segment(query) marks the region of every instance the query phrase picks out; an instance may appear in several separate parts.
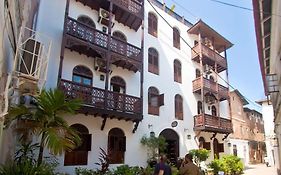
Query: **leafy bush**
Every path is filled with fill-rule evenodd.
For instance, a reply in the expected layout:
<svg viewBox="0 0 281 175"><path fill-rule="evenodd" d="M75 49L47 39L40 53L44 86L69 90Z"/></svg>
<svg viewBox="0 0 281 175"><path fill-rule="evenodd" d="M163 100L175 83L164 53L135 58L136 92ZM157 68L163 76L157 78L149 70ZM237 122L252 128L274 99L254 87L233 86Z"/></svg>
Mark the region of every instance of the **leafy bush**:
<svg viewBox="0 0 281 175"><path fill-rule="evenodd" d="M94 164L101 166L99 167L101 168L97 171L101 174L104 174L109 171L109 165L110 157L104 149L100 148L100 152L101 151L99 155L99 162Z"/></svg>
<svg viewBox="0 0 281 175"><path fill-rule="evenodd" d="M31 160L26 159L19 162L11 161L6 163L5 165L1 165L0 168L0 175L40 175L55 175L54 170L56 168L51 165L43 162L41 165L37 166L36 163Z"/></svg>
<svg viewBox="0 0 281 175"><path fill-rule="evenodd" d="M211 162L208 166L213 169L214 174L217 174L219 170L225 172L225 174L232 175L242 174L243 172L244 167L242 162L241 159L236 156L232 155L226 155L220 159L216 159Z"/></svg>
<svg viewBox="0 0 281 175"><path fill-rule="evenodd" d="M115 175L140 175L142 171L140 167L136 166L132 167L130 167L127 165L120 165L122 166L118 166L116 170L112 173Z"/></svg>
<svg viewBox="0 0 281 175"><path fill-rule="evenodd" d="M162 136L157 137L153 136L147 137L148 136L143 136L140 141L142 145L146 146L148 151L148 161L155 160L158 155L158 149L160 152L164 152L166 148L167 143L166 142L164 137Z"/></svg>
<svg viewBox="0 0 281 175"><path fill-rule="evenodd" d="M208 159L210 151L205 149L193 149L189 151L189 154L191 154L195 162L199 167L200 165L200 163Z"/></svg>

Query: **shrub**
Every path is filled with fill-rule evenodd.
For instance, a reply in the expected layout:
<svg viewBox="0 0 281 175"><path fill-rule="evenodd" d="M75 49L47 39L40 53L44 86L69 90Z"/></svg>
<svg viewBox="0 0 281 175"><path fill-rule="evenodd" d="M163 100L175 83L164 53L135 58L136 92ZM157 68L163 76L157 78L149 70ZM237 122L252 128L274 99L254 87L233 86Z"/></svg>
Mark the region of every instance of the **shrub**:
<svg viewBox="0 0 281 175"><path fill-rule="evenodd" d="M116 170L112 173L115 175L140 175L141 173L141 168L137 167L139 166L130 167L127 165L120 165L122 166L118 166Z"/></svg>
<svg viewBox="0 0 281 175"><path fill-rule="evenodd" d="M213 169L214 174L217 174L219 170L225 172L225 174L232 175L242 174L243 172L244 167L242 162L241 159L236 156L232 155L226 155L220 159L216 159L211 162L208 166Z"/></svg>
<svg viewBox="0 0 281 175"><path fill-rule="evenodd" d="M200 165L200 163L208 159L210 151L205 149L193 149L189 151L189 154L191 154L195 162L199 167Z"/></svg>

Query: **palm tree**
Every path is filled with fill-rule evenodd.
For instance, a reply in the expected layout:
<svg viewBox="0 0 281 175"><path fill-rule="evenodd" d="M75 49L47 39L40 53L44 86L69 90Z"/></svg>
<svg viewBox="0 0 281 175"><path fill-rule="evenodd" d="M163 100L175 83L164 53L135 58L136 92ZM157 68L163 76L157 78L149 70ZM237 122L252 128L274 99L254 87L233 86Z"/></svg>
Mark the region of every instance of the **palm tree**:
<svg viewBox="0 0 281 175"><path fill-rule="evenodd" d="M12 121L17 120L24 124L18 125L17 129L20 133L22 138L26 138L26 133L31 132L39 137L40 142L39 147L39 152L37 162L38 167L42 163L44 147L47 147L52 154L59 155L65 151L69 151L73 149L81 143L81 140L77 132L68 125L63 116L73 113L78 110L81 105L80 101L76 99L74 100L66 100L65 95L60 90L56 89L47 91L43 90L35 99L36 104L32 107L28 107L23 105L11 107L9 111L7 123L11 123Z"/></svg>

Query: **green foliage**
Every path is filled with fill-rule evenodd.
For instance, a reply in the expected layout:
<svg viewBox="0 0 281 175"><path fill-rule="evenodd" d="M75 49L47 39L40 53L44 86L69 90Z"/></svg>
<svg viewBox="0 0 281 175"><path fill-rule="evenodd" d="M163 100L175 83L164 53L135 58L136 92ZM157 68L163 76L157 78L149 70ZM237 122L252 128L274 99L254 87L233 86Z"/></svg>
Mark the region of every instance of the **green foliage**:
<svg viewBox="0 0 281 175"><path fill-rule="evenodd" d="M179 175L179 170L176 168L178 167L172 166L171 165L172 175Z"/></svg>
<svg viewBox="0 0 281 175"><path fill-rule="evenodd" d="M221 160L219 159L215 159L207 166L210 167L212 170L213 168L213 173L216 174L218 174L218 172L223 170L223 165Z"/></svg>
<svg viewBox="0 0 281 175"><path fill-rule="evenodd" d="M210 151L205 149L193 149L189 151L189 154L191 154L194 160L198 167L200 164L200 163L208 159Z"/></svg>
<svg viewBox="0 0 281 175"><path fill-rule="evenodd" d="M100 169L98 171L99 173L104 174L109 171L109 165L110 157L104 149L100 148L99 161L100 162L94 164L101 166L100 167Z"/></svg>
<svg viewBox="0 0 281 175"><path fill-rule="evenodd" d="M167 144L164 137L162 136L157 137L153 136L147 137L148 136L143 136L140 141L142 145L146 146L148 151L148 156L149 160L155 160L158 155L158 149L160 152L164 152L166 148Z"/></svg>
<svg viewBox="0 0 281 175"><path fill-rule="evenodd" d="M85 168L77 167L79 168L75 168L75 171L76 175L98 175L97 172L97 171Z"/></svg>
<svg viewBox="0 0 281 175"><path fill-rule="evenodd" d="M38 157L38 166L42 161L43 156L43 152L45 145L51 152L51 153L56 155L61 154L65 151L69 151L73 149L81 143L81 139L76 131L68 126L67 122L62 117L70 113L73 113L80 108L81 104L79 100L66 100L63 92L57 89L51 89L48 91L43 90L38 96L34 97L35 101L35 105L27 107L23 105L12 107L9 110L6 125L10 125L12 121L16 120L20 123L20 127L16 128L19 134L20 133L22 138L28 138L28 134L32 133L40 138L40 147Z"/></svg>
<svg viewBox="0 0 281 175"><path fill-rule="evenodd" d="M115 175L140 175L142 170L138 166L130 167L127 165L121 165L120 167L119 165L113 173Z"/></svg>
<svg viewBox="0 0 281 175"><path fill-rule="evenodd" d="M5 164L0 166L0 175L40 175L55 175L54 170L56 168L51 165L43 162L41 165L37 166L36 163L31 160L25 159L27 160L23 160L20 162L12 161L8 162Z"/></svg>
<svg viewBox="0 0 281 175"><path fill-rule="evenodd" d="M213 169L214 174L217 174L219 170L225 172L225 174L232 175L242 174L243 172L244 167L242 162L241 159L236 156L232 155L226 155L220 159L216 159L211 162L208 166Z"/></svg>

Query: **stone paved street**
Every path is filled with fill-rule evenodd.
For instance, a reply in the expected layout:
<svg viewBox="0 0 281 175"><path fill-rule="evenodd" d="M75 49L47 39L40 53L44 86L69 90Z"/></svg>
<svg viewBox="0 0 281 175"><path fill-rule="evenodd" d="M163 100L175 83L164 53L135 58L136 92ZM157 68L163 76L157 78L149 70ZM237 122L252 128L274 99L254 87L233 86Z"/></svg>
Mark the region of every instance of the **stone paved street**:
<svg viewBox="0 0 281 175"><path fill-rule="evenodd" d="M277 175L276 168L274 167L268 167L264 164L260 164L256 165L251 165L247 167L246 166L245 172L244 170L245 175Z"/></svg>

